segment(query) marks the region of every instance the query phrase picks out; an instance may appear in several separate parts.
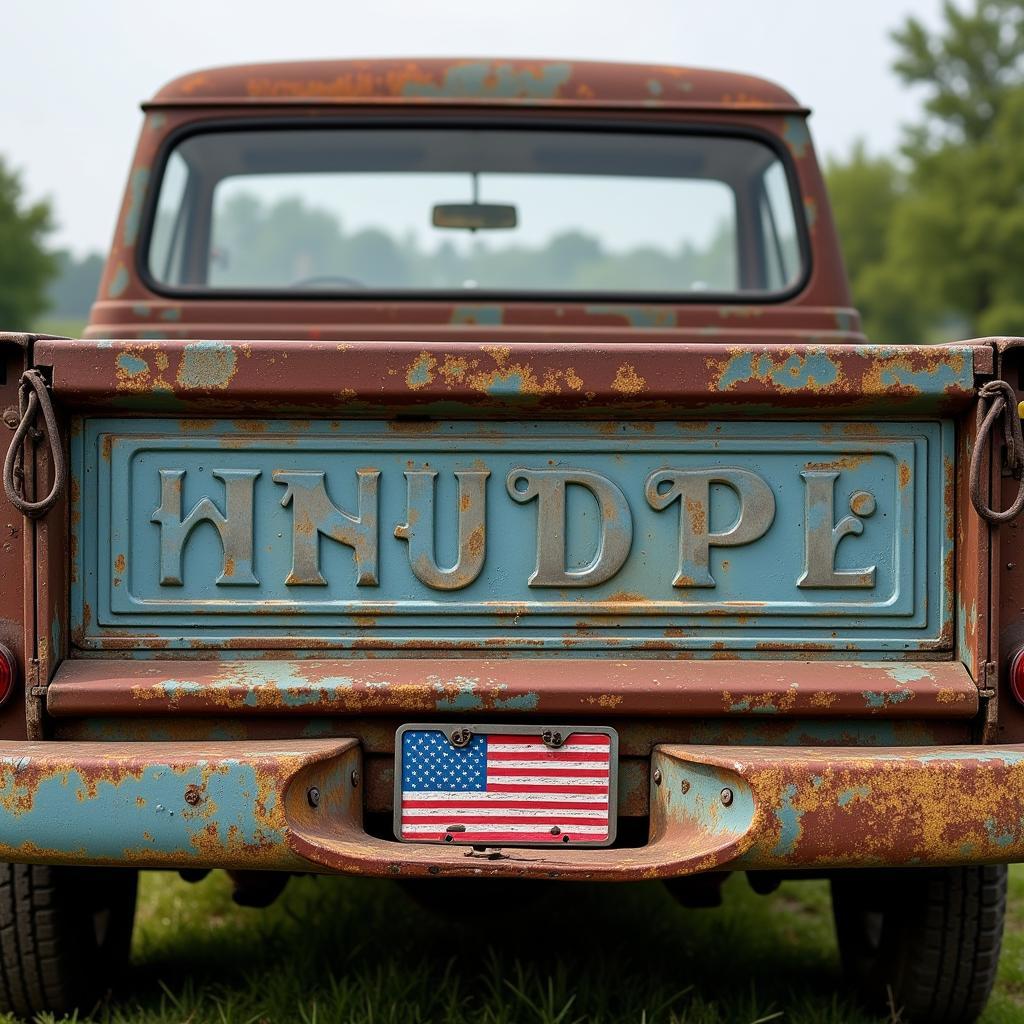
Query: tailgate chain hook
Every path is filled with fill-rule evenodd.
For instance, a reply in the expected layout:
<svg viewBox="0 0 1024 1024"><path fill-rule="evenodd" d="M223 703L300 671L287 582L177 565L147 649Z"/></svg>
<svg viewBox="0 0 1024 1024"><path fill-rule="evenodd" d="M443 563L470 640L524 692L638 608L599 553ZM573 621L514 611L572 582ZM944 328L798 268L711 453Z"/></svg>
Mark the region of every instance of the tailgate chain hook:
<svg viewBox="0 0 1024 1024"><path fill-rule="evenodd" d="M3 472L4 491L11 504L28 518L38 518L46 514L56 503L66 483L66 465L58 426L46 380L37 368L23 372L19 386L19 407L20 421L6 456ZM45 425L45 435L50 449L53 466L53 483L49 493L39 501L28 501L24 495L24 456L23 445L27 436L36 442L42 436L34 430L35 415L41 411Z"/></svg>
<svg viewBox="0 0 1024 1024"><path fill-rule="evenodd" d="M1024 508L1024 485L1021 480L1024 469L1024 437L1018 412L1016 395L1011 385L1003 380L993 380L983 385L978 392L979 399L977 436L971 457L970 470L970 498L977 513L990 524L1001 524L1014 519ZM982 494L981 481L981 465L995 422L1003 416L1003 432L1006 445L1007 465L1011 474L1019 483L1017 494L1010 508L1000 511L990 508Z"/></svg>

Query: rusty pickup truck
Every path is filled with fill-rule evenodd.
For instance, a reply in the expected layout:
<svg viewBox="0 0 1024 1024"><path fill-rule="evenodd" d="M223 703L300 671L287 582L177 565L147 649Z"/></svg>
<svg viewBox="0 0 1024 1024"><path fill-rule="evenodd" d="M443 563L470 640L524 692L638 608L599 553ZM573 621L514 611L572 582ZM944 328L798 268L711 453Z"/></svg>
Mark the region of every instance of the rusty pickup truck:
<svg viewBox="0 0 1024 1024"><path fill-rule="evenodd" d="M869 344L859 329L803 107L778 86L746 76L680 68L530 61L402 59L229 67L182 76L150 100L98 298L83 338L2 335L2 406L9 435L4 477L0 641L0 1004L19 1013L87 1005L127 957L138 869L229 870L241 903L266 904L295 872L391 877L432 894L467 884L483 906L505 881L663 879L684 904L714 904L722 878L740 872L762 893L787 877L830 878L844 969L865 1001L900 1006L904 1021L961 1022L977 1017L994 982L1006 897L1006 864L1024 859L1024 572L1016 552L1023 446L1018 409L1023 342L1006 338L895 347Z"/></svg>

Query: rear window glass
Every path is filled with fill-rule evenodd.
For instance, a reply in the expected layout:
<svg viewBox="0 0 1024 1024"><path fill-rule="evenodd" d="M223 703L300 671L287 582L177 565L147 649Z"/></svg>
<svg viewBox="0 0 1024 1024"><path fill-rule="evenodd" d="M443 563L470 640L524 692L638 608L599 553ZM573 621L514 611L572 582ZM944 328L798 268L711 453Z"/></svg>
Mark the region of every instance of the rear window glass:
<svg viewBox="0 0 1024 1024"><path fill-rule="evenodd" d="M365 292L412 291L445 294L470 292L712 294L777 293L793 287L803 275L798 215L786 171L774 149L757 141L720 135L458 128L396 129L317 128L222 131L194 135L181 142L166 161L149 236L148 269L156 283L189 290L359 294Z"/></svg>

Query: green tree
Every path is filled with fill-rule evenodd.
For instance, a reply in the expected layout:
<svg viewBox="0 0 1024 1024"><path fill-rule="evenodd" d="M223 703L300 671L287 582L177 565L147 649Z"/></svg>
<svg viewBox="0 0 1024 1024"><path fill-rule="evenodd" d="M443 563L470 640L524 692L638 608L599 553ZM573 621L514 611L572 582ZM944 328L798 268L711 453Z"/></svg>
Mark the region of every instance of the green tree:
<svg viewBox="0 0 1024 1024"><path fill-rule="evenodd" d="M891 258L898 212L907 199L905 176L892 158L869 155L862 141L858 141L847 158L828 160L826 167L826 177L851 288L862 317L865 334L874 341L895 343L919 340L927 328L927 314L915 291L912 279L898 262Z"/></svg>
<svg viewBox="0 0 1024 1024"><path fill-rule="evenodd" d="M57 268L55 259L46 250L44 242L53 225L49 204L45 202L27 203L20 179L0 158L0 329L21 330L28 329L34 321L47 307L47 287Z"/></svg>
<svg viewBox="0 0 1024 1024"><path fill-rule="evenodd" d="M943 26L933 34L912 17L893 36L900 52L894 68L905 83L926 90L924 120L907 131L904 153L908 162L907 197L893 213L886 264L904 274L912 293L936 313L962 316L973 334L1024 334L1024 276L1020 264L1024 246L1024 0L974 0L973 8L965 11L948 2L943 5Z"/></svg>

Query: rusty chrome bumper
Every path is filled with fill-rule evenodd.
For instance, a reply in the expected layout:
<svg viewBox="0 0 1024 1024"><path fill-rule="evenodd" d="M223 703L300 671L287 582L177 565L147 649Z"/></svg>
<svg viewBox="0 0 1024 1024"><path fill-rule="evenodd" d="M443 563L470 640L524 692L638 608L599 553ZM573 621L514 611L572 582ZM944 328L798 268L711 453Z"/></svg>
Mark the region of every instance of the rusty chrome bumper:
<svg viewBox="0 0 1024 1024"><path fill-rule="evenodd" d="M140 867L228 867L391 876L483 876L612 879L671 877L711 869L797 869L887 865L934 865L1024 860L1024 746L897 748L757 748L663 745L653 752L650 838L643 848L506 850L492 860L460 848L408 845L369 836L362 827L361 747L353 738L292 742L130 743L0 742L0 859L20 862L136 865Z"/></svg>

